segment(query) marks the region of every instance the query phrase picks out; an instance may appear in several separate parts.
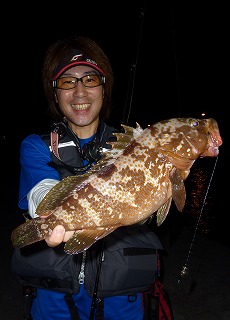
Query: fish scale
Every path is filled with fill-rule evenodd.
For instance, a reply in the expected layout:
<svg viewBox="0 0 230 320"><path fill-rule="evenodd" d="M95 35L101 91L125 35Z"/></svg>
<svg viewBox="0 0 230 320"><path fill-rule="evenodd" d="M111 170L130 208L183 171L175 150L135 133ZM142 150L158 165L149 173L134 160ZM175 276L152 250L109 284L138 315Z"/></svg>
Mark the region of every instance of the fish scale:
<svg viewBox="0 0 230 320"><path fill-rule="evenodd" d="M222 143L218 125L215 119L173 118L156 123L143 130L138 124L135 128L123 125L124 132L114 134L118 141L111 142L112 148L106 152L101 160L86 174L79 176L69 176L61 181L49 191L39 205L36 211L39 217L25 222L14 229L11 235L13 247L22 247L44 239L56 225L63 225L67 231L71 230L75 232L71 239L66 242L65 251L70 254L79 253L89 248L93 243L109 234L121 226L126 226L138 223L142 223L155 214L157 225L161 225L166 218L173 199L178 210L182 211L185 203L186 195L184 183L196 159L200 157L216 157L219 153L219 147Z"/></svg>

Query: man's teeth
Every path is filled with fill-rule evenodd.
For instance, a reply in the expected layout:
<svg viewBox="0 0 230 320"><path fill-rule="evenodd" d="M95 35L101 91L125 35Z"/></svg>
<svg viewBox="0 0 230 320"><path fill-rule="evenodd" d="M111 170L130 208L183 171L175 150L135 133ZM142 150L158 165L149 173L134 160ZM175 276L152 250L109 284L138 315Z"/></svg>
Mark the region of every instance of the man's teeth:
<svg viewBox="0 0 230 320"><path fill-rule="evenodd" d="M73 108L77 110L84 110L88 108L89 108L90 104L82 104L78 105L72 105Z"/></svg>

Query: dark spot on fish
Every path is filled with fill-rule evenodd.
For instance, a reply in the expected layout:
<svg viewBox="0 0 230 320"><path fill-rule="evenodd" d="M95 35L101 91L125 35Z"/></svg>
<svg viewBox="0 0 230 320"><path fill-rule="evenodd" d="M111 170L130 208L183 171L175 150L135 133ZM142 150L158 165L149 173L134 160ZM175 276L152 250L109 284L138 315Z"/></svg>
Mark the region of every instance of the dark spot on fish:
<svg viewBox="0 0 230 320"><path fill-rule="evenodd" d="M155 137L159 132L159 129L155 127L151 126L150 125L149 129L151 132L151 136Z"/></svg>
<svg viewBox="0 0 230 320"><path fill-rule="evenodd" d="M99 172L98 172L97 176L101 178L106 178L111 176L116 169L116 166L113 164L109 164L111 165L108 165L104 167L103 166Z"/></svg>
<svg viewBox="0 0 230 320"><path fill-rule="evenodd" d="M125 149L123 153L123 155L128 155L132 153L133 153L135 147L139 145L136 141L132 141Z"/></svg>

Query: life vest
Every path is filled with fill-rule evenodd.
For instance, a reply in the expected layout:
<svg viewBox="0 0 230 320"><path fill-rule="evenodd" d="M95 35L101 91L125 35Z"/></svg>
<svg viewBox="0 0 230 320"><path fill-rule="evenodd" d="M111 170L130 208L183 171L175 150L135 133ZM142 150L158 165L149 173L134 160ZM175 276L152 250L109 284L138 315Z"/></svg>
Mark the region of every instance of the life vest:
<svg viewBox="0 0 230 320"><path fill-rule="evenodd" d="M56 123L52 125L52 129L50 133L41 136L43 140L47 145L51 152L52 161L48 164L53 167L59 172L61 179L62 179L70 175L76 175L83 174L90 168L92 164L98 161L102 156L102 148L110 149L111 145L106 142L113 141L117 138L112 134L119 131L112 127L107 126L104 122L100 121L97 131L92 141L86 144L81 149L80 146L79 139L69 127L65 121L61 121L63 122ZM85 166L83 160L87 160L87 164Z"/></svg>

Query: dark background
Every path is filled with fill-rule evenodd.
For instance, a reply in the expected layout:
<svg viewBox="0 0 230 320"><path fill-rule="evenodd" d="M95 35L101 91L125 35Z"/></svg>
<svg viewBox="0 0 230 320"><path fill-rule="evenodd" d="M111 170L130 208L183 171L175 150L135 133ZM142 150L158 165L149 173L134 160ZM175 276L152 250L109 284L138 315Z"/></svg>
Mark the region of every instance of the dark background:
<svg viewBox="0 0 230 320"><path fill-rule="evenodd" d="M178 116L196 116L205 111L208 116L214 116L224 127L224 114L227 104L227 80L228 35L227 8L222 1L211 5L208 1L194 1L190 2L182 1L139 1L135 4L129 4L119 0L115 2L107 1L70 2L57 6L57 1L49 1L49 10L42 1L23 8L21 4L13 7L14 11L20 10L20 14L13 18L9 17L8 22L5 28L11 27L12 31L3 35L6 39L5 44L2 48L2 54L5 62L3 66L7 70L5 81L2 85L7 94L3 109L5 116L3 126L8 128L9 122L13 122L14 130L31 132L42 126L45 119L44 114L46 109L41 82L41 69L45 52L49 45L54 41L67 35L77 33L87 35L94 38L104 49L111 61L115 75L114 102L114 119L118 124L122 121L128 122L133 125L137 121L144 126L164 118ZM134 86L130 86L130 80L134 82ZM124 118L124 108L127 111Z"/></svg>
<svg viewBox="0 0 230 320"><path fill-rule="evenodd" d="M5 185L9 185L15 204L19 172L19 146L22 139L30 133L41 133L49 127L50 121L46 114L47 105L44 98L41 80L41 70L45 52L50 44L58 39L70 34L81 34L89 36L96 40L110 58L115 73L115 83L113 97L113 111L110 123L119 127L122 122L134 126L136 121L143 127L163 119L174 117L200 117L203 111L207 117L213 117L218 121L223 142L212 182L211 196L214 201L211 209L215 214L214 224L217 238L226 243L228 231L226 222L228 217L227 197L229 176L227 161L229 153L229 133L227 132L229 99L228 95L229 87L228 66L229 48L229 28L227 4L222 0L212 4L208 1L140 1L135 2L116 1L60 2L55 1L43 2L31 2L26 6L18 2L4 11L8 22L2 26L2 75L4 80L1 85L2 101L1 142L3 151L1 161ZM215 165L212 158L208 164ZM211 167L208 180L213 172Z"/></svg>
<svg viewBox="0 0 230 320"><path fill-rule="evenodd" d="M13 251L10 238L11 231L24 220L17 206L19 175L19 148L21 140L30 133L41 133L49 126L50 120L46 115L46 102L44 98L41 80L41 70L45 52L51 43L71 33L85 34L95 39L105 51L110 59L114 70L115 80L112 123L118 126L123 122L133 126L138 122L142 127L170 117L200 117L201 112L205 112L207 117L213 117L218 121L223 141L217 163L215 158L200 159L196 161L186 181L187 200L184 213L178 213L173 204L167 218L158 231L166 252L163 263L164 283L174 310L175 319L214 319L225 320L229 319L229 251L230 244L229 231L229 115L229 1L180 0L144 1L63 1L42 0L26 2L5 2L1 9L1 124L0 128L1 146L1 201L0 247L1 257L0 280L0 320L21 320L21 287L11 272L11 259ZM178 285L178 276L185 262L189 267L188 275ZM206 227L208 223L208 232L200 234ZM185 228L180 228L182 224L188 226L190 232ZM198 229L197 220L202 212Z"/></svg>

